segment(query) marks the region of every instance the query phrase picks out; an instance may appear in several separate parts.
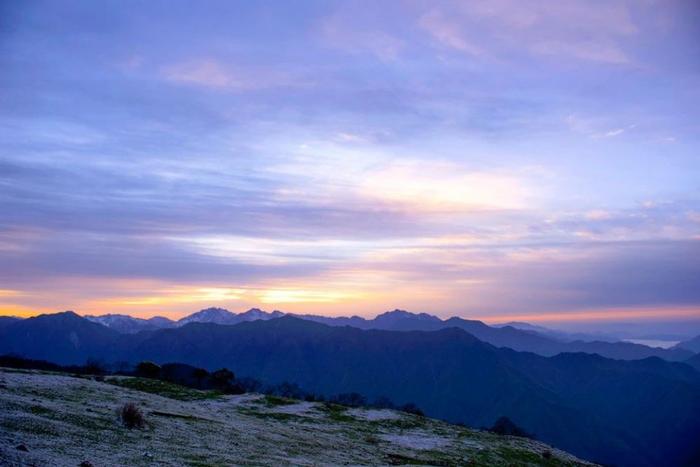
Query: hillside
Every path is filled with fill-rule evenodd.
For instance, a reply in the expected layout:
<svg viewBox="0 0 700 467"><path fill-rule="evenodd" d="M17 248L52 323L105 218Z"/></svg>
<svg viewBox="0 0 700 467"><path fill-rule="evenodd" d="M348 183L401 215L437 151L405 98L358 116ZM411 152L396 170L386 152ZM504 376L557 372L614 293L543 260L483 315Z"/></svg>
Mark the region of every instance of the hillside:
<svg viewBox="0 0 700 467"><path fill-rule="evenodd" d="M290 317L274 320L245 323L235 326L196 324L156 333L133 347L128 360L180 361L212 369L230 365L238 374L272 382L292 381L309 391L322 394L355 391L372 398L386 395L398 403L414 402L431 416L472 426L489 426L501 415L507 416L538 438L588 459L619 465L657 465L662 462L679 465L696 456L695 440L700 430L700 421L692 414L700 412L700 375L688 366L655 359L620 361L584 354L565 354L550 358L493 347L456 328L430 332L365 331L350 327L331 327Z"/></svg>
<svg viewBox="0 0 700 467"><path fill-rule="evenodd" d="M680 349L688 350L695 353L700 353L700 336L696 336L696 337L686 341L681 342L674 347Z"/></svg>
<svg viewBox="0 0 700 467"><path fill-rule="evenodd" d="M165 396L119 386L113 383L149 389L149 380L121 377L108 377L104 382L58 374L0 369L0 426L4 435L0 438L0 464L9 466L30 465L76 466L85 460L96 466L143 465L161 464L198 466L211 465L415 465L592 465L537 441L472 430L418 416L387 410L353 408L254 395L226 396L178 387ZM126 402L135 402L146 416L147 427L143 430L125 428L117 420L116 409ZM27 451L17 449L22 444Z"/></svg>
<svg viewBox="0 0 700 467"><path fill-rule="evenodd" d="M695 368L699 371L700 371L700 354L697 354L684 362L691 366Z"/></svg>
<svg viewBox="0 0 700 467"><path fill-rule="evenodd" d="M615 360L584 353L565 353L551 358L489 345L457 327L428 332L365 330L347 326L329 326L289 316L230 325L192 323L176 328L122 335L68 312L15 323L0 331L0 353L12 353L62 363L82 363L91 358L113 363L152 360L160 363L180 362L212 370L228 366L240 376L254 378L272 384L286 382L297 383L305 391L326 396L346 392L357 392L371 400L384 396L398 404L415 403L431 417L475 427L490 426L503 415L539 439L584 458L622 466L685 465L700 457L696 441L700 428L700 374L688 365L652 358L631 361ZM100 337L92 334L98 328Z"/></svg>
<svg viewBox="0 0 700 467"><path fill-rule="evenodd" d="M482 341L498 347L504 347L519 351L530 352L549 357L562 353L581 352L622 360L638 360L656 356L669 361L685 361L693 355L692 351L679 345L670 349L653 348L645 345L627 342L568 340L531 330L525 330L510 326L490 326L480 321L453 317L446 320L423 313L412 313L401 310L394 310L379 315L372 319L357 317L330 317L314 315L299 315L287 314L287 316L337 327L348 326L365 330L406 331L435 331L450 328L462 329ZM278 311L266 312L255 308L238 314L219 308L208 308L187 316L175 322L158 317L147 320L121 315L85 316L93 324L101 324L114 333L129 334L179 327L194 323L204 323L224 325L234 325L251 321L261 321L279 318L286 315ZM19 321L15 319L0 323L0 338L12 340L33 328L44 326L47 321L57 321L52 325L59 326L72 325L78 315L71 311L49 315L44 315ZM49 352L53 359L61 358L63 363L69 363L72 355L70 348L64 357L63 349L50 348ZM21 338L14 345L33 347ZM86 324L81 329L90 329ZM8 328L4 334L2 328Z"/></svg>

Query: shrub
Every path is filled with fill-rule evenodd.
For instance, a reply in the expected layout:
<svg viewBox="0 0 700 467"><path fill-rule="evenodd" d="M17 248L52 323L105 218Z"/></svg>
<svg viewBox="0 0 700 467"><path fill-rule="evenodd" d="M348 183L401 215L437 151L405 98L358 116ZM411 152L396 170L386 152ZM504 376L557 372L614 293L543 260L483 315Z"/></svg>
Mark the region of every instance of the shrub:
<svg viewBox="0 0 700 467"><path fill-rule="evenodd" d="M234 373L226 368L222 368L213 372L211 375L212 382L215 388L219 389L224 390L228 389L232 382L235 377Z"/></svg>
<svg viewBox="0 0 700 467"><path fill-rule="evenodd" d="M303 399L306 394L296 383L283 382L277 385L267 388L264 392L274 395L282 397L297 399Z"/></svg>
<svg viewBox="0 0 700 467"><path fill-rule="evenodd" d="M147 378L158 379L160 376L161 370L160 366L150 361L142 361L137 365L136 370L136 375Z"/></svg>
<svg viewBox="0 0 700 467"><path fill-rule="evenodd" d="M516 436L530 438L534 437L518 426L512 421L508 418L504 416L499 418L489 430L494 433L502 435Z"/></svg>
<svg viewBox="0 0 700 467"><path fill-rule="evenodd" d="M192 371L192 375L196 382L197 388L202 388L203 386L204 380L209 376L209 372L205 369L201 368L196 368Z"/></svg>
<svg viewBox="0 0 700 467"><path fill-rule="evenodd" d="M118 414L121 421L124 426L130 429L135 429L133 428L141 429L145 428L145 419L143 414L139 408L133 403L126 403L118 410Z"/></svg>
<svg viewBox="0 0 700 467"><path fill-rule="evenodd" d="M349 393L343 393L339 394L332 398L332 402L342 405L352 407L358 407L368 405L365 397L360 394L355 392Z"/></svg>
<svg viewBox="0 0 700 467"><path fill-rule="evenodd" d="M419 416L424 416L424 412L417 406L413 403L408 403L398 408L400 410L407 413Z"/></svg>
<svg viewBox="0 0 700 467"><path fill-rule="evenodd" d="M100 361L92 358L87 360L83 368L85 373L91 375L102 375L106 373L105 365Z"/></svg>
<svg viewBox="0 0 700 467"><path fill-rule="evenodd" d="M372 407L380 409L395 409L396 407L395 405L388 397L384 396L380 396L373 402Z"/></svg>

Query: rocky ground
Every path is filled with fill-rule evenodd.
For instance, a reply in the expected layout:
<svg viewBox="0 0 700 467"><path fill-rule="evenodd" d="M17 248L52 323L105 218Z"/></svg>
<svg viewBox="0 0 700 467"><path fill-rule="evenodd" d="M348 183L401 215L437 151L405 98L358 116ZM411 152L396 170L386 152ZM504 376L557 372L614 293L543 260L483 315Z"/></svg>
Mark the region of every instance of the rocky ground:
<svg viewBox="0 0 700 467"><path fill-rule="evenodd" d="M185 388L156 381L122 377L107 377L103 380L44 372L0 369L0 466L119 466L162 465L216 466L231 465L299 465L310 466L333 465L494 465L513 466L536 465L592 465L542 443L522 438L495 435L391 410L348 408L330 404L303 402L253 394L228 396ZM145 429L127 429L117 417L118 408L128 402L134 402L146 416Z"/></svg>

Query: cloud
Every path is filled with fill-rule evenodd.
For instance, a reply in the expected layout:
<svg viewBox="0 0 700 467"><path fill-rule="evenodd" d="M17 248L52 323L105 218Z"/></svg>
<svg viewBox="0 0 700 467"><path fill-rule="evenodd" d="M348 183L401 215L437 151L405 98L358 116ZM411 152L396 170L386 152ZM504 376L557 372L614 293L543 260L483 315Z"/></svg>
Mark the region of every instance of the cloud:
<svg viewBox="0 0 700 467"><path fill-rule="evenodd" d="M361 182L360 191L363 196L376 199L384 202L404 204L407 209L448 211L492 209L523 209L532 198L529 190L522 180L513 175L466 170L454 164L405 161L397 164L392 164L366 174Z"/></svg>
<svg viewBox="0 0 700 467"><path fill-rule="evenodd" d="M612 122L609 117L587 116L582 116L575 114L570 114L565 118L565 122L571 131L585 135L593 139L598 139L613 138L621 135L627 131L636 128L638 124L632 124L621 127L614 127L616 122Z"/></svg>
<svg viewBox="0 0 700 467"><path fill-rule="evenodd" d="M377 28L367 27L365 23L356 20L355 16L343 12L339 12L322 20L320 27L320 34L325 45L353 54L359 54L368 53L385 62L396 61L405 46L404 41L384 30Z"/></svg>
<svg viewBox="0 0 700 467"><path fill-rule="evenodd" d="M240 91L252 91L270 88L286 87L312 86L312 81L303 79L287 71L279 71L267 69L248 69L241 67L231 67L218 60L211 58L204 58L187 61L163 67L161 73L166 80L178 84L200 86L217 89Z"/></svg>
<svg viewBox="0 0 700 467"><path fill-rule="evenodd" d="M629 64L632 60L623 49L624 40L640 32L623 2L608 2L594 6L582 0L568 0L545 5L539 2L508 0L463 2L452 2L438 6L421 16L418 22L419 26L431 35L436 41L444 46L475 57L503 57L518 51L537 56L555 56L559 59L569 59L621 65Z"/></svg>
<svg viewBox="0 0 700 467"><path fill-rule="evenodd" d="M439 10L432 10L421 17L419 21L420 27L429 33L439 42L447 46L474 56L481 56L486 54L485 48L477 43L473 43L467 38L463 32L463 25L453 18L447 16Z"/></svg>

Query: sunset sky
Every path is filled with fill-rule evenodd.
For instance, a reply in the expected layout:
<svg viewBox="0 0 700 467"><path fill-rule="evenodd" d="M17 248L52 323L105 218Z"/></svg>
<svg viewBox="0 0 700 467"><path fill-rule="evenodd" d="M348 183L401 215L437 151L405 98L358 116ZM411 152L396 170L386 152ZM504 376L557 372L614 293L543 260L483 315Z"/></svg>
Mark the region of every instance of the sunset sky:
<svg viewBox="0 0 700 467"><path fill-rule="evenodd" d="M239 2L3 2L0 6L0 314L26 315L72 309L80 313L180 316L213 305L240 312L253 306L297 312L370 315L394 308L499 321L513 318L537 322L700 321L700 4L694 0L560 1L487 0L462 2L406 1L325 2L321 1Z"/></svg>

